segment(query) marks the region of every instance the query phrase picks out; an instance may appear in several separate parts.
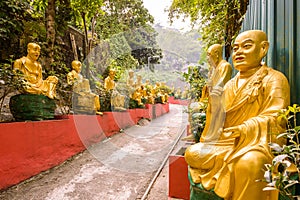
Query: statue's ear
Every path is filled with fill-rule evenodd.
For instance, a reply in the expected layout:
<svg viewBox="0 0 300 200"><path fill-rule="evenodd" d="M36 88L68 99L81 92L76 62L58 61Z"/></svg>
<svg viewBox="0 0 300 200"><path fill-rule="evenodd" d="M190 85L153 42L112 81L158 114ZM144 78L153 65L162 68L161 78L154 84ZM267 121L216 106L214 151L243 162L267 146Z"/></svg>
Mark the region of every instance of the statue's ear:
<svg viewBox="0 0 300 200"><path fill-rule="evenodd" d="M269 42L267 41L262 41L261 44L261 56L264 57L265 57L268 51L269 47Z"/></svg>

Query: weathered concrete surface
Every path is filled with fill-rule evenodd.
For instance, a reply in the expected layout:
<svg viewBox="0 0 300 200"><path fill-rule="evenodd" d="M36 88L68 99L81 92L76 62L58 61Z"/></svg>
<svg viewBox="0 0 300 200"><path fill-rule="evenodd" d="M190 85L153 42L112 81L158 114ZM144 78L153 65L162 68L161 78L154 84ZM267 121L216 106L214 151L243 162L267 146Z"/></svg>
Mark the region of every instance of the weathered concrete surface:
<svg viewBox="0 0 300 200"><path fill-rule="evenodd" d="M179 105L170 105L170 111L169 113L150 122L142 121L140 126L134 126L89 148L85 151L75 156L63 164L22 183L7 190L0 193L0 200L28 200L30 199L61 200L122 200L141 199L153 177L160 165L178 137L186 127L187 121L187 114L183 112L184 107ZM165 167L158 180L167 181L150 191L149 199L168 199L168 184L165 184L168 180L166 175L167 169Z"/></svg>

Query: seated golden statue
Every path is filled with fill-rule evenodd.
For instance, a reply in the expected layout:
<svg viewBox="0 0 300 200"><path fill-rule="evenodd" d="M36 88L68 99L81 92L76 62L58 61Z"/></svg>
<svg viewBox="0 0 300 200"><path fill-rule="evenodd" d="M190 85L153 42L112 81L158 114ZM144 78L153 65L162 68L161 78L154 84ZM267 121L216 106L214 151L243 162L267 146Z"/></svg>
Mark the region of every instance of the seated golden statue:
<svg viewBox="0 0 300 200"><path fill-rule="evenodd" d="M55 92L57 81L58 83L58 78L54 76L50 76L45 80L43 80L42 75L42 67L40 63L39 64L38 59L40 55L40 49L41 49L39 45L35 43L28 43L27 50L28 53L26 57L25 56L21 58L16 60L14 63L13 70L16 71L18 70L24 74L24 87L22 91L20 91L21 93L38 94L44 95L50 98L50 99L54 99L56 96L56 90Z"/></svg>
<svg viewBox="0 0 300 200"><path fill-rule="evenodd" d="M186 87L185 85L184 90L181 95L181 99L188 99L189 97L189 89L187 85Z"/></svg>
<svg viewBox="0 0 300 200"><path fill-rule="evenodd" d="M236 76L226 83L223 90L221 87L215 89L210 95L211 106L212 112L221 112L223 108L225 115L224 122L218 121L214 124L218 129L209 129L206 133L201 135L200 142L188 147L185 153L185 159L189 166L189 172L192 180L191 185L200 183L207 190L213 189L218 196L227 200L254 200L277 199L279 194L275 191L263 191L266 183L256 181L264 178L264 164L271 162L273 156L270 151L268 144L274 137L273 133L279 133L284 130L277 122L276 117L278 110L285 108L289 105L290 93L288 81L283 74L265 65L262 60L267 53L269 46L266 34L259 30L249 30L238 35L233 45L233 51L232 58L234 67L239 71ZM221 101L216 101L219 105L214 102L215 98ZM191 189L192 195L195 190Z"/></svg>
<svg viewBox="0 0 300 200"><path fill-rule="evenodd" d="M169 86L167 86L165 82L161 82L161 90L164 95L165 100L163 101L168 102L169 96L169 95L171 92L171 90Z"/></svg>
<svg viewBox="0 0 300 200"><path fill-rule="evenodd" d="M135 85L134 80L134 71L133 70L129 70L128 73L128 78L126 83L127 85L127 87L132 88L134 88L134 83Z"/></svg>
<svg viewBox="0 0 300 200"><path fill-rule="evenodd" d="M147 98L146 97L145 94L146 96L146 90L145 90L143 85L139 86L141 87L136 88L132 95L131 96L132 99L136 101L137 101L137 103L139 107L143 107L144 106L143 99Z"/></svg>
<svg viewBox="0 0 300 200"><path fill-rule="evenodd" d="M126 110L125 105L126 100L126 96L119 93L115 88L116 88L116 84L114 80L115 78L116 73L115 69L111 69L110 68L108 77L105 78L104 83L104 88L109 91L111 91L111 103L113 110L120 111L124 111Z"/></svg>
<svg viewBox="0 0 300 200"><path fill-rule="evenodd" d="M166 100L164 92L162 91L160 87L161 85L161 83L160 82L156 82L155 86L153 88L153 92L155 99L156 102L162 103L166 103Z"/></svg>
<svg viewBox="0 0 300 200"><path fill-rule="evenodd" d="M174 95L175 99L180 99L182 95L182 93L181 88L177 88Z"/></svg>
<svg viewBox="0 0 300 200"><path fill-rule="evenodd" d="M154 104L155 102L155 100L153 92L153 86L151 84L149 79L146 79L144 86L144 88L146 92L146 103L150 104Z"/></svg>
<svg viewBox="0 0 300 200"><path fill-rule="evenodd" d="M115 89L115 82L114 80L116 72L115 69L110 69L109 71L109 75L105 78L104 83L104 88L107 90L111 90Z"/></svg>
<svg viewBox="0 0 300 200"><path fill-rule="evenodd" d="M137 75L137 80L134 85L136 87L134 88L138 88L143 84L142 81L142 76L141 75Z"/></svg>
<svg viewBox="0 0 300 200"><path fill-rule="evenodd" d="M100 112L100 105L99 96L91 92L90 87L89 80L82 77L81 73L80 75L82 65L80 61L75 60L71 62L72 67L72 71L67 74L67 82L68 84L73 86L73 92L77 95L78 95L79 100L75 101L81 105L74 105L82 107L80 106L86 107L83 109L89 109L90 98L91 99L93 99L93 109L96 113L97 114L102 115L102 112Z"/></svg>

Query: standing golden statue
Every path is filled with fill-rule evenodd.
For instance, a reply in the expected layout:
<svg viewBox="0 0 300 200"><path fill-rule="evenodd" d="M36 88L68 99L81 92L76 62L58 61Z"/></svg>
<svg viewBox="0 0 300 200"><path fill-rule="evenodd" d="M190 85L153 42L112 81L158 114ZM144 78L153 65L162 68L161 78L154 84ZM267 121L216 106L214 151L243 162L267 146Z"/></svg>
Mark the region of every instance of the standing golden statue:
<svg viewBox="0 0 300 200"><path fill-rule="evenodd" d="M82 111L86 111L91 112L93 111L97 113L95 114L101 115L104 113L100 112L100 103L99 96L91 92L90 87L89 80L82 77L81 73L81 69L82 65L80 61L75 60L71 62L72 70L72 71L67 74L67 82L68 84L73 86L73 91L75 95L76 99L73 103L76 103L75 107L78 109L79 108L84 110Z"/></svg>
<svg viewBox="0 0 300 200"><path fill-rule="evenodd" d="M203 109L201 108L205 108L207 103L205 122L205 126L203 131L194 133L193 130L192 134L182 139L183 140L194 140L198 142L200 133L205 135L208 129L213 129L218 130L224 121L225 114L224 109L220 101L222 100L221 96L219 95L218 91L223 89L224 85L230 80L232 73L232 69L231 64L222 58L223 51L222 50L222 46L219 44L214 44L209 47L207 53L207 60L210 66L210 70L208 76L207 84L203 87L201 96L200 101L193 105L194 106L189 117L190 128L195 129L195 125L192 121L193 116L201 116L197 114ZM211 104L214 103L214 106Z"/></svg>
<svg viewBox="0 0 300 200"><path fill-rule="evenodd" d="M210 71L209 73L207 85L208 89L208 93L203 96L208 97L209 95L209 91L210 91L215 87L217 86L222 87L230 80L232 73L232 69L231 65L227 61L222 58L222 46L219 44L215 44L210 46L207 52L207 59L210 66Z"/></svg>
<svg viewBox="0 0 300 200"><path fill-rule="evenodd" d="M28 53L26 57L25 56L21 58L16 60L14 63L13 70L16 71L18 70L24 74L24 87L22 93L37 94L45 95L51 99L53 99L57 96L55 91L57 82L58 82L58 78L54 76L50 76L45 80L43 80L42 73L42 67L40 63L39 64L38 59L40 55L40 49L41 49L39 45L35 43L28 43L27 50Z"/></svg>
<svg viewBox="0 0 300 200"><path fill-rule="evenodd" d="M213 189L218 196L227 200L276 200L278 197L278 193L274 191L263 191L266 183L256 181L264 178L264 164L271 162L273 156L270 151L268 144L273 138L271 133L279 133L284 130L277 122L276 117L278 110L285 108L289 105L290 95L289 85L285 76L281 73L269 67L262 63L262 59L266 56L269 46L266 34L258 30L249 30L238 35L233 45L233 51L232 58L234 67L239 71L236 76L225 85L224 90L220 89L214 92L222 95L222 101L226 114L223 125L219 130L211 129L205 135L201 135L200 142L187 148L185 155L185 159L189 166L189 172L194 186L199 183L207 190ZM196 190L191 189L192 195Z"/></svg>

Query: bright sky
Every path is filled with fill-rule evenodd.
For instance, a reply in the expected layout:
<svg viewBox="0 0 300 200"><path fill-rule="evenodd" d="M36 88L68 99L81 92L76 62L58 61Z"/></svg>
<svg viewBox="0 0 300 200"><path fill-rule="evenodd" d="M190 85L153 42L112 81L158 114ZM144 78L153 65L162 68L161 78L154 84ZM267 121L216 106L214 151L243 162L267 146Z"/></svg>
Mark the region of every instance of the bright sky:
<svg viewBox="0 0 300 200"><path fill-rule="evenodd" d="M167 27L171 27L176 28L181 30L182 29L186 30L189 29L189 22L187 19L186 22L182 22L181 19L174 19L172 26L170 24L168 18L168 13L163 10L168 9L172 2L172 0L143 0L145 8L146 8L149 10L150 14L154 16L155 20L155 24L159 23L161 25Z"/></svg>

